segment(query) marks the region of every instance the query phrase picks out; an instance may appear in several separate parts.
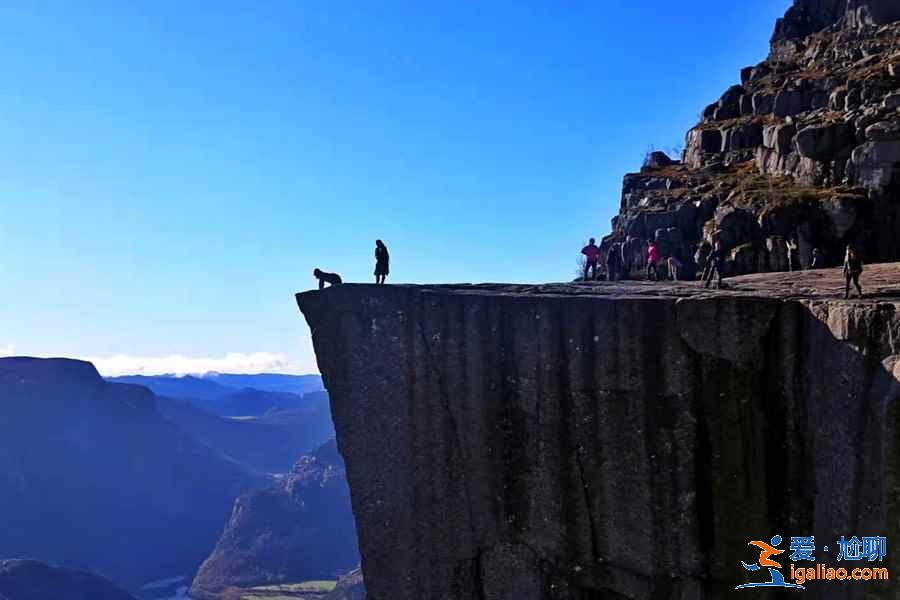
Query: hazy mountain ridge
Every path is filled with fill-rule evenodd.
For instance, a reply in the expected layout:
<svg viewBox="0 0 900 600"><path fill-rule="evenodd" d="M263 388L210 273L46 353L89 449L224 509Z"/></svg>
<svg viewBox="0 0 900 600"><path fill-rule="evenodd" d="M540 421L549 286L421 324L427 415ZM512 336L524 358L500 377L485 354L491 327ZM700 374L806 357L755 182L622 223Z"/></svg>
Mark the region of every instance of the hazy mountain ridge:
<svg viewBox="0 0 900 600"><path fill-rule="evenodd" d="M163 417L157 406L157 398L145 387L105 382L90 363L63 359L0 358L0 478L0 510L10 517L0 538L0 557L30 557L89 570L128 586L136 586L148 580L193 571L205 557L229 516L234 497L267 481L192 438Z"/></svg>
<svg viewBox="0 0 900 600"><path fill-rule="evenodd" d="M47 565L36 561L26 560L1 560L0 565L0 599L5 600L134 600L133 596L103 578L87 573Z"/></svg>

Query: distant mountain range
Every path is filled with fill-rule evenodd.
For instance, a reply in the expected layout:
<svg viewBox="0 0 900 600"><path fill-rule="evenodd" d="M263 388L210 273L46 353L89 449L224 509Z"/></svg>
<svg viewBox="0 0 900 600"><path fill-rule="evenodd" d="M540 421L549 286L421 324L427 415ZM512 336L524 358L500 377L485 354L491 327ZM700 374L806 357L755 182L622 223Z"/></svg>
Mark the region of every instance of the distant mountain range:
<svg viewBox="0 0 900 600"><path fill-rule="evenodd" d="M31 557L51 563L92 571L132 588L150 580L193 572L213 546L229 516L235 497L270 481L216 448L198 441L164 416L153 393L143 387L105 382L90 363L60 359L0 358L0 514L5 515L0 544L0 558Z"/></svg>
<svg viewBox="0 0 900 600"><path fill-rule="evenodd" d="M119 377L103 380L90 363L64 359L2 358L0 366L0 512L6 516L0 539L0 559L33 558L52 564L96 573L127 589L138 590L145 582L183 576L190 579L222 537L209 569L240 580L240 563L230 560L239 549L228 541L236 536L262 546L247 553L247 567L266 574L260 581L276 581L281 574L336 574L352 569L359 560L347 485L334 442L301 459L334 436L328 397L318 376L242 375ZM0 562L0 600L32 599L10 592L29 585L45 594L34 599L93 600L119 598L114 587L80 573L29 561ZM34 583L45 576L78 583L71 594L53 595L55 588ZM240 495L237 506L249 509L244 518L233 506ZM269 528L269 532L252 529L257 522ZM84 587L89 595L71 595ZM257 496L244 493L267 489Z"/></svg>
<svg viewBox="0 0 900 600"><path fill-rule="evenodd" d="M151 376L133 375L106 378L110 382L142 385L152 390L156 395L186 400L209 411L225 416L261 416L270 409L296 410L305 408L304 395L325 390L320 375L300 375L267 374L249 375L212 373L202 376L189 376L179 377L172 375Z"/></svg>
<svg viewBox="0 0 900 600"><path fill-rule="evenodd" d="M224 455L253 469L269 472L288 472L299 457L311 451L334 436L328 396L318 375L296 375L268 374L250 375L213 373L202 376L125 376L106 378L110 382L141 385L157 393L159 410L164 416L198 441L222 451Z"/></svg>

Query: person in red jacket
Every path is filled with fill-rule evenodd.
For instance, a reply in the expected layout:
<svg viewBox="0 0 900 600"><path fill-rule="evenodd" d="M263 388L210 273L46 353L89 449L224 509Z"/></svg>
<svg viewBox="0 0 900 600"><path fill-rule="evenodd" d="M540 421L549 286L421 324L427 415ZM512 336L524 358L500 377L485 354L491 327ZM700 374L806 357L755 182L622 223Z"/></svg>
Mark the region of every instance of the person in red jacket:
<svg viewBox="0 0 900 600"><path fill-rule="evenodd" d="M590 238L588 245L583 248L581 252L586 258L584 269L583 280L588 281L588 272L591 271L591 280L595 280L597 275L597 270L601 252L599 247L597 247L594 238Z"/></svg>
<svg viewBox="0 0 900 600"><path fill-rule="evenodd" d="M651 270L653 274L652 279L657 280L659 279L658 267L659 257L659 252L658 247L655 241L650 241L647 252L647 278L651 280Z"/></svg>

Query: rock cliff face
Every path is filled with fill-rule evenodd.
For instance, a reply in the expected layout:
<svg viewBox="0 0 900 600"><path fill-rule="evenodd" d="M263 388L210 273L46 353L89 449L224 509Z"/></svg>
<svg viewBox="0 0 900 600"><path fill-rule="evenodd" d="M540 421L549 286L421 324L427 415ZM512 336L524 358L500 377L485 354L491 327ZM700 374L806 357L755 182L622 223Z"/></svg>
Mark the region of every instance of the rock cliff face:
<svg viewBox="0 0 900 600"><path fill-rule="evenodd" d="M786 270L786 239L797 239L801 265L809 266L813 249L818 249L828 264L840 264L846 243L860 245L870 262L900 259L900 38L900 4L894 0L797 0L775 27L769 58L740 72L740 81L702 111L700 122L688 132L683 160L674 162L659 152L637 173L625 176L620 210L603 248L619 244L626 246L626 261L642 267L645 243L652 238L662 243L662 252L690 262L699 246L720 238L731 252L730 267L733 274Z"/></svg>
<svg viewBox="0 0 900 600"><path fill-rule="evenodd" d="M556 600L729 598L748 575L740 563L756 561L748 540L808 535L833 548L839 535L900 535L897 401L900 397L900 289L891 286L900 278L900 265L870 267L864 281L873 300L837 300L843 286L837 270L736 277L727 291L709 293L693 284L579 284L536 286L343 286L296 296L312 331L316 353L331 399L340 450L346 460L369 600ZM805 598L895 598L895 588L859 582L841 585L809 584ZM890 547L887 566L897 572L899 553Z"/></svg>

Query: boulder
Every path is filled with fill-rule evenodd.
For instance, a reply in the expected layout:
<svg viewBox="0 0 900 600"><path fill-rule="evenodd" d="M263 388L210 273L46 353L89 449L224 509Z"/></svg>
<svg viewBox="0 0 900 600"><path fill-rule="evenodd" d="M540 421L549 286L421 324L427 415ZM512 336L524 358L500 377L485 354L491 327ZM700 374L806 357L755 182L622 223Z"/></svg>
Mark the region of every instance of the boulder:
<svg viewBox="0 0 900 600"><path fill-rule="evenodd" d="M780 117L795 116L809 109L809 105L804 90L784 88L777 93L775 97L773 111L776 116Z"/></svg>
<svg viewBox="0 0 900 600"><path fill-rule="evenodd" d="M768 148L774 149L780 154L789 154L793 149L793 139L796 133L796 127L792 124L780 124L776 125L771 125L766 127L763 132L763 145Z"/></svg>
<svg viewBox="0 0 900 600"><path fill-rule="evenodd" d="M848 124L841 122L835 122L806 127L798 132L796 138L796 147L801 156L817 161L829 161L841 155L848 155L854 142L852 131Z"/></svg>
<svg viewBox="0 0 900 600"><path fill-rule="evenodd" d="M722 130L722 144L721 151L726 152L754 148L763 144L763 128L761 123L749 123Z"/></svg>
<svg viewBox="0 0 900 600"><path fill-rule="evenodd" d="M759 93L754 93L752 96L752 102L753 114L759 116L768 114L772 112L774 107L774 98L771 94Z"/></svg>
<svg viewBox="0 0 900 600"><path fill-rule="evenodd" d="M740 109L739 105L740 99L744 92L743 86L736 85L729 88L722 96L719 101L713 116L714 120L726 120L736 118L740 115Z"/></svg>
<svg viewBox="0 0 900 600"><path fill-rule="evenodd" d="M893 141L900 140L900 122L881 121L869 126L865 130L865 139L868 141L878 142L885 141Z"/></svg>
<svg viewBox="0 0 900 600"><path fill-rule="evenodd" d="M854 173L859 184L869 189L878 189L886 187L894 180L894 174L900 161L900 141L874 141L865 143L855 148L852 153L852 160Z"/></svg>
<svg viewBox="0 0 900 600"><path fill-rule="evenodd" d="M703 129L695 128L688 133L687 146L685 158L688 165L695 168L703 165L705 154L720 152L722 145L722 133L717 129Z"/></svg>
<svg viewBox="0 0 900 600"><path fill-rule="evenodd" d="M755 216L751 211L729 205L725 205L717 208L713 219L715 235L707 236L707 242L712 243L714 238L722 241L726 248L733 248L756 239L760 237L760 226Z"/></svg>
<svg viewBox="0 0 900 600"><path fill-rule="evenodd" d="M645 162L645 167L656 168L663 168L671 165L675 163L665 152L659 151L654 151L650 153Z"/></svg>
<svg viewBox="0 0 900 600"><path fill-rule="evenodd" d="M832 229L831 234L835 239L842 240L846 237L847 233L856 226L860 211L861 198L835 197L820 202L820 207L829 220Z"/></svg>

